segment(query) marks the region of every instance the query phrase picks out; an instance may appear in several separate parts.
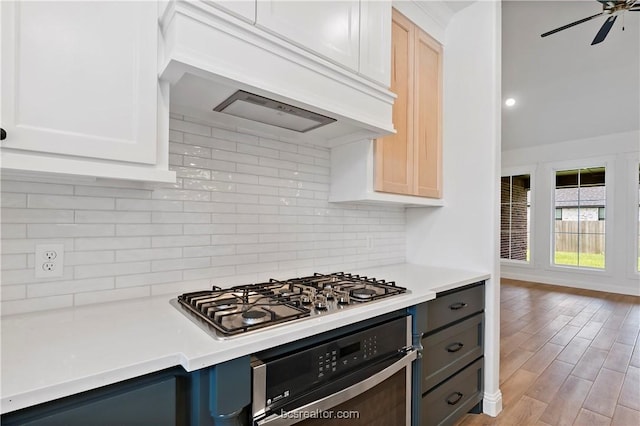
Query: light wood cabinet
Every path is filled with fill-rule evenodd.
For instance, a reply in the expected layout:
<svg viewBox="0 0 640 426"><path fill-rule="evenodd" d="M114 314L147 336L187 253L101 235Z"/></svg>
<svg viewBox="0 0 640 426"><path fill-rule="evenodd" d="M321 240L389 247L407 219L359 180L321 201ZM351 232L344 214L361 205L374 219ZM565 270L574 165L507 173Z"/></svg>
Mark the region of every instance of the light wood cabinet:
<svg viewBox="0 0 640 426"><path fill-rule="evenodd" d="M375 140L375 190L380 192L438 198L442 197L442 150L441 146L442 110L442 46L396 10L392 12L392 54L391 89L397 96L393 109L393 120L397 133Z"/></svg>

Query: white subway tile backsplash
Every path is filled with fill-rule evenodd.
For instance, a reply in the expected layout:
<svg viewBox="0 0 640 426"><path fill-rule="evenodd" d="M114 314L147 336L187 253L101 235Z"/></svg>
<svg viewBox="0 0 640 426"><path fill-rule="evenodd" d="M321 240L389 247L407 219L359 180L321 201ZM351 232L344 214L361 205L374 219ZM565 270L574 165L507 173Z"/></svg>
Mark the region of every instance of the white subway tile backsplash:
<svg viewBox="0 0 640 426"><path fill-rule="evenodd" d="M154 284L180 281L182 278L182 271L166 271L164 272L157 272L153 273L119 276L115 278L117 288L130 287Z"/></svg>
<svg viewBox="0 0 640 426"><path fill-rule="evenodd" d="M291 161L287 161L279 159L267 158L259 158L259 165L261 166L270 168L271 170L276 169L276 173L273 174L273 176L277 176L279 174L279 170L292 170L294 171L299 169L300 165L297 163Z"/></svg>
<svg viewBox="0 0 640 426"><path fill-rule="evenodd" d="M127 223L131 224L136 223L151 223L151 212L100 211L86 210L75 210L75 223L97 223L108 224ZM36 210L38 211L47 212L52 210Z"/></svg>
<svg viewBox="0 0 640 426"><path fill-rule="evenodd" d="M182 224L162 224L138 225L118 224L116 227L116 235L125 237L128 236L146 236L169 235L182 235Z"/></svg>
<svg viewBox="0 0 640 426"><path fill-rule="evenodd" d="M83 278L115 276L139 273L151 272L151 265L149 261L145 262L116 263L106 264L86 265L74 266L74 277L77 279Z"/></svg>
<svg viewBox="0 0 640 426"><path fill-rule="evenodd" d="M27 267L27 254L3 254L0 258L0 265L2 270L23 269Z"/></svg>
<svg viewBox="0 0 640 426"><path fill-rule="evenodd" d="M150 249L144 249L122 250L117 251L116 256L116 262L135 262L144 260L165 259L173 259L182 257L182 248L154 248Z"/></svg>
<svg viewBox="0 0 640 426"><path fill-rule="evenodd" d="M175 142L170 144L169 148L169 152L173 154L178 154L182 155L195 156L203 158L211 158L211 148L200 146L196 144L193 145L180 143Z"/></svg>
<svg viewBox="0 0 640 426"><path fill-rule="evenodd" d="M115 197L124 198L147 199L151 198L152 190L124 188L115 187L117 188L93 186L81 186L79 185L75 187L75 195L99 197Z"/></svg>
<svg viewBox="0 0 640 426"><path fill-rule="evenodd" d="M285 140L210 126L206 121L172 114L170 136L170 168L178 174L176 184L160 184L149 187L133 182L101 179L93 183L13 177L1 181L2 223L2 314L8 314L128 299L159 294L177 294L216 285L227 286L319 272L330 272L405 261L405 215L402 207L349 205L328 203L330 176L330 150L319 146L301 145ZM65 276L55 279L36 279L33 269L36 244L65 244Z"/></svg>
<svg viewBox="0 0 640 426"><path fill-rule="evenodd" d="M211 172L205 169L194 167L182 167L173 165L170 169L176 173L177 178L204 179L209 180L211 177ZM182 162L179 164L183 164Z"/></svg>
<svg viewBox="0 0 640 426"><path fill-rule="evenodd" d="M197 153L191 154L185 153L185 155L191 155L203 158L212 158L212 150L221 150L235 152L237 144L231 140L218 137L208 137L186 133L184 136L184 143L185 145L189 144L198 147L208 147L208 155L203 151L204 156Z"/></svg>
<svg viewBox="0 0 640 426"><path fill-rule="evenodd" d="M120 236L122 237L108 238L79 238L75 239L75 247L77 251L88 250L101 250L145 248L151 247L151 237L134 237Z"/></svg>
<svg viewBox="0 0 640 426"><path fill-rule="evenodd" d="M74 187L71 185L67 185L48 183L8 180L4 178L0 186L3 193L14 193L37 194L53 194L70 195L74 193Z"/></svg>
<svg viewBox="0 0 640 426"><path fill-rule="evenodd" d="M69 237L92 237L111 236L115 235L115 225L111 224L27 224L27 234L29 238L46 238Z"/></svg>
<svg viewBox="0 0 640 426"><path fill-rule="evenodd" d="M183 202L181 201L147 200L118 199L116 199L116 210L129 211L182 211L183 207Z"/></svg>
<svg viewBox="0 0 640 426"><path fill-rule="evenodd" d="M226 204L206 202L190 202L184 201L184 212L199 212L222 213L231 213L236 211L236 206L232 204Z"/></svg>
<svg viewBox="0 0 640 426"><path fill-rule="evenodd" d="M74 252L69 252L65 253L64 262L65 266L86 265L105 263L113 263L115 260L115 251L76 251ZM30 260L30 266L32 263Z"/></svg>
<svg viewBox="0 0 640 426"><path fill-rule="evenodd" d="M191 223L211 223L211 215L208 213L185 213L163 212L153 212L151 221L154 223L180 223L184 224Z"/></svg>
<svg viewBox="0 0 640 426"><path fill-rule="evenodd" d="M63 244L65 251L72 251L74 247L74 239L70 238L60 239L10 239L3 235L1 242L1 250L3 254L35 253L35 246L39 244Z"/></svg>
<svg viewBox="0 0 640 426"><path fill-rule="evenodd" d="M25 208L27 204L26 199L27 201L27 195L23 193L14 193L4 192L3 185L0 185L3 191L0 197L0 207L5 208Z"/></svg>
<svg viewBox="0 0 640 426"><path fill-rule="evenodd" d="M207 234L208 235L192 235L188 236L184 235L176 236L155 236L151 238L151 247L182 247L197 246L208 245L211 241L211 236Z"/></svg>
<svg viewBox="0 0 640 426"><path fill-rule="evenodd" d="M2 285L10 285L32 283L37 282L41 282L49 280L60 281L58 280L73 279L73 267L65 267L63 273L63 277L47 278L49 279L35 277L35 270L27 264L27 269L3 270L1 271L0 278Z"/></svg>
<svg viewBox="0 0 640 426"><path fill-rule="evenodd" d="M223 277L231 276L236 273L236 266L224 266L222 267L203 268L184 270L183 273L183 280L207 279Z"/></svg>
<svg viewBox="0 0 640 426"><path fill-rule="evenodd" d="M27 297L41 297L65 294L72 294L91 291L111 289L114 288L114 277L102 277L104 278L80 279L74 280L31 284L27 285Z"/></svg>
<svg viewBox="0 0 640 426"><path fill-rule="evenodd" d="M267 138L262 138L262 136L259 140L259 145L264 147L269 148L280 151L291 152L295 153L298 149L298 145Z"/></svg>
<svg viewBox="0 0 640 426"><path fill-rule="evenodd" d="M176 119L170 119L170 128L175 131L179 131L185 133L195 134L205 136L211 136L211 128L208 126L198 124L182 120Z"/></svg>
<svg viewBox="0 0 640 426"><path fill-rule="evenodd" d="M210 224L202 225L184 224L184 234L189 235L198 234L196 235L205 234L232 234L236 233L236 228L235 224Z"/></svg>
<svg viewBox="0 0 640 426"><path fill-rule="evenodd" d="M242 164L237 164L237 172L241 173L258 175L259 176L277 176L279 172L277 168Z"/></svg>
<svg viewBox="0 0 640 426"><path fill-rule="evenodd" d="M58 209L74 209L97 210L113 210L115 203L113 198L74 196L51 195L33 194L29 194L27 198L27 204L29 208Z"/></svg>
<svg viewBox="0 0 640 426"><path fill-rule="evenodd" d="M210 266L210 257L200 257L188 258L179 258L170 260L166 259L162 260L156 260L152 261L152 271L154 272L175 270L180 271L186 269L205 268Z"/></svg>
<svg viewBox="0 0 640 426"><path fill-rule="evenodd" d="M26 298L26 285L2 285L0 288L0 300L5 301L22 299Z"/></svg>
<svg viewBox="0 0 640 426"><path fill-rule="evenodd" d="M185 156L183 162L184 166L197 168L204 169L232 172L236 171L236 163L227 161L223 161L218 159L209 159L194 157L189 157ZM251 167L244 165L242 165L250 169ZM242 172L239 168L238 172Z"/></svg>
<svg viewBox="0 0 640 426"><path fill-rule="evenodd" d="M178 200L201 201L209 201L211 197L210 193L206 191L183 190L181 189L169 189L161 188L154 191L152 197L153 199Z"/></svg>
<svg viewBox="0 0 640 426"><path fill-rule="evenodd" d="M3 239L6 238L8 239L25 238L27 237L27 225L21 224L7 224L3 223L0 227L0 235Z"/></svg>
<svg viewBox="0 0 640 426"><path fill-rule="evenodd" d="M236 184L231 182L217 181L206 180L184 179L183 182L183 188L190 190L207 191L211 191L234 192L236 189Z"/></svg>

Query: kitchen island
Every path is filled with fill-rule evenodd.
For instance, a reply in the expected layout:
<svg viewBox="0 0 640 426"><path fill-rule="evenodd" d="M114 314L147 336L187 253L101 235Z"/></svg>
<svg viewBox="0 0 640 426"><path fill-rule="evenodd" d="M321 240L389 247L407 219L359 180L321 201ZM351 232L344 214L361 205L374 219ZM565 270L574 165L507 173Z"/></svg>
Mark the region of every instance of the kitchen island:
<svg viewBox="0 0 640 426"><path fill-rule="evenodd" d="M435 298L436 294L490 278L489 274L484 272L447 269L406 264L397 264L350 272L393 281L410 291L406 294L366 305L360 308L290 323L242 336L223 339L214 338L191 321L170 302L175 296L164 296L4 317L2 321L2 381L1 410L3 414L176 366L181 366L188 372L201 369L383 314L415 305Z"/></svg>

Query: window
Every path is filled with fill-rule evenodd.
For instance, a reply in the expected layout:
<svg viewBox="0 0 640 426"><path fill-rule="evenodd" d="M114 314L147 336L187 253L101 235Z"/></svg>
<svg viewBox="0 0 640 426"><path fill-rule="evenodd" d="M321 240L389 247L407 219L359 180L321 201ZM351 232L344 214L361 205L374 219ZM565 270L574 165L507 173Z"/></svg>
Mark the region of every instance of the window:
<svg viewBox="0 0 640 426"><path fill-rule="evenodd" d="M501 177L501 245L500 247L501 259L507 259L529 262L529 240L530 236L529 221L530 197L530 175L507 176Z"/></svg>
<svg viewBox="0 0 640 426"><path fill-rule="evenodd" d="M555 211L555 220L562 220L562 208L556 208Z"/></svg>
<svg viewBox="0 0 640 426"><path fill-rule="evenodd" d="M554 238L554 264L563 265L603 269L605 265L605 221L606 203L605 168L601 167L572 170L562 170L556 172L555 209L561 209L561 219L555 221Z"/></svg>

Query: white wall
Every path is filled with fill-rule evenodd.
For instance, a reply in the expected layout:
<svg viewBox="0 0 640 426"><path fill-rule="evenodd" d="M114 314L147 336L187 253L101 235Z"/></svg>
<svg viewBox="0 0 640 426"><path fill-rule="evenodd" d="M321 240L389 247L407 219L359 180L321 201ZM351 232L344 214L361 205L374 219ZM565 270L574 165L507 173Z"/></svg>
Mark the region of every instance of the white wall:
<svg viewBox="0 0 640 426"><path fill-rule="evenodd" d="M638 156L640 145L640 130L545 145L537 147L504 151L502 155L503 172L507 174L518 173L532 173L531 240L531 264L520 264L503 261L501 271L503 277L632 295L640 295L640 276L637 272L638 242ZM554 169L606 165L607 202L605 248L605 270L581 269L552 265L552 245Z"/></svg>
<svg viewBox="0 0 640 426"><path fill-rule="evenodd" d="M492 273L492 279L488 282L486 292L485 393L483 405L487 414L496 415L501 409L501 395L498 387L499 357L499 321L498 226L500 143L500 2L477 2L455 15L447 27L444 48L444 67L443 190L445 207L426 209L407 209L407 261L413 263L475 270Z"/></svg>
<svg viewBox="0 0 640 426"><path fill-rule="evenodd" d="M163 185L154 189L138 183L57 178L18 178L4 174L1 184L2 220L2 272L0 284L2 315L164 294L178 294L191 289L203 289L213 284L224 286L257 282L272 277L288 277L319 272L346 271L384 264L405 262L405 216L403 208L392 206L359 206L328 203L330 164L328 149L298 145L217 128L187 117L172 115L170 138L170 166L178 175L177 184ZM63 277L44 279L34 277L35 244L63 243L65 248L65 264Z"/></svg>

